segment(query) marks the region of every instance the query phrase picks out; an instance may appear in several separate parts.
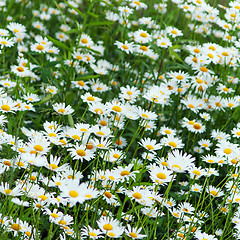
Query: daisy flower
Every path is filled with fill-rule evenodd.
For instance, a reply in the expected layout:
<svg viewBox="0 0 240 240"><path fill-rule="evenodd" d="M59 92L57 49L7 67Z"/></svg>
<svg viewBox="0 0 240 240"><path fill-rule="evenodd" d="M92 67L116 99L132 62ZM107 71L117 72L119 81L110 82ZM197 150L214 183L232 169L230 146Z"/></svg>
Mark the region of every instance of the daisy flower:
<svg viewBox="0 0 240 240"><path fill-rule="evenodd" d="M170 26L168 27L167 27L165 31L166 31L166 33L170 35L170 36L174 38L180 36L184 35L183 34L182 31L181 31L178 29Z"/></svg>
<svg viewBox="0 0 240 240"><path fill-rule="evenodd" d="M146 110L142 109L139 105L137 112L139 114L140 118L147 120L157 120L157 114L153 112Z"/></svg>
<svg viewBox="0 0 240 240"><path fill-rule="evenodd" d="M201 133L205 132L206 128L202 123L201 121L193 121L195 122L191 125L190 123L187 127L187 129L192 132L195 133Z"/></svg>
<svg viewBox="0 0 240 240"><path fill-rule="evenodd" d="M0 37L0 43L1 49L4 47L12 47L14 45L14 41L5 37Z"/></svg>
<svg viewBox="0 0 240 240"><path fill-rule="evenodd" d="M239 138L240 138L240 129L238 126L237 128L234 128L231 130L231 134L234 136L232 137Z"/></svg>
<svg viewBox="0 0 240 240"><path fill-rule="evenodd" d="M99 219L98 219L97 223L102 232L103 232L109 236L110 237L119 237L123 234L124 230L124 229L121 225L121 224L118 220L114 219L109 219L111 218L103 216Z"/></svg>
<svg viewBox="0 0 240 240"><path fill-rule="evenodd" d="M81 96L81 97L84 103L85 102L90 103L96 102L100 102L103 100L100 98L96 97L92 95L88 92L85 93L85 94Z"/></svg>
<svg viewBox="0 0 240 240"><path fill-rule="evenodd" d="M126 146L127 146L127 140L125 138L121 137L119 138L115 141L114 145L122 149Z"/></svg>
<svg viewBox="0 0 240 240"><path fill-rule="evenodd" d="M86 81L80 80L78 81L72 81L73 86L79 89L83 89L87 91L88 91L89 87L87 84L90 82Z"/></svg>
<svg viewBox="0 0 240 240"><path fill-rule="evenodd" d="M154 183L162 185L171 181L172 179L172 171L170 171L165 168L161 165L160 166L156 166L154 169L150 169L149 171L150 175L150 177L153 182Z"/></svg>
<svg viewBox="0 0 240 240"><path fill-rule="evenodd" d="M167 162L166 160L167 164L167 165L169 169L175 172L184 172L188 170L192 165L193 167L193 162L195 161L195 157L194 159L190 154L184 153L178 150L175 150L171 152L168 154Z"/></svg>
<svg viewBox="0 0 240 240"><path fill-rule="evenodd" d="M17 75L17 76L22 77L28 77L30 73L30 70L27 68L23 66L14 65L12 66L11 67L11 71Z"/></svg>
<svg viewBox="0 0 240 240"><path fill-rule="evenodd" d="M159 143L155 143L158 142L154 139L147 138L143 139L140 139L142 140L138 143L147 150L151 152L153 152L162 148L162 145Z"/></svg>
<svg viewBox="0 0 240 240"><path fill-rule="evenodd" d="M150 42L152 40L152 36L151 35L147 33L148 32L140 29L138 31L134 32L134 40L139 43L143 43L142 44Z"/></svg>
<svg viewBox="0 0 240 240"><path fill-rule="evenodd" d="M132 7L136 8L136 10L138 10L142 8L145 9L149 8L148 7L146 4L140 1L131 0L127 0L131 3L129 5Z"/></svg>
<svg viewBox="0 0 240 240"><path fill-rule="evenodd" d="M162 138L160 142L161 145L164 146L168 146L172 148L170 149L182 148L184 147L184 143L183 145L181 138L180 140L179 138L172 135L167 135L167 137Z"/></svg>
<svg viewBox="0 0 240 240"><path fill-rule="evenodd" d="M67 198L70 203L74 205L79 202L79 203L83 203L86 199L86 190L89 188L87 188L85 183L79 184L79 180L78 179L74 180L69 180L63 185L58 186L61 192L60 196L64 198ZM89 198L92 198L92 195L89 195ZM98 195L94 196L97 197L97 196Z"/></svg>
<svg viewBox="0 0 240 240"><path fill-rule="evenodd" d="M34 43L36 44L32 44L30 47L31 51L41 53L46 53L48 50L48 46L43 45L45 44L39 43Z"/></svg>
<svg viewBox="0 0 240 240"><path fill-rule="evenodd" d="M125 17L127 17L131 14L133 13L134 9L130 8L127 6L119 6L118 9L121 15Z"/></svg>
<svg viewBox="0 0 240 240"><path fill-rule="evenodd" d="M45 91L51 93L53 95L57 93L57 88L54 86L48 85L45 89Z"/></svg>
<svg viewBox="0 0 240 240"><path fill-rule="evenodd" d="M93 152L87 149L85 145L79 145L77 142L76 145L72 147L74 148L69 148L68 151L69 151L71 156L72 156L74 160L80 160L82 162L84 160L90 161L90 160L95 157L94 156Z"/></svg>
<svg viewBox="0 0 240 240"><path fill-rule="evenodd" d="M66 106L65 107L65 103L55 103L53 106L54 110L59 114L64 115L72 114L74 111L74 110L70 105Z"/></svg>
<svg viewBox="0 0 240 240"><path fill-rule="evenodd" d="M7 27L8 29L14 33L20 33L18 32L22 33L26 32L26 27L23 25L19 23L12 22L8 24Z"/></svg>
<svg viewBox="0 0 240 240"><path fill-rule="evenodd" d="M224 192L219 188L217 188L213 186L209 185L208 189L207 190L207 191L211 196L216 197L220 197L224 195Z"/></svg>
<svg viewBox="0 0 240 240"><path fill-rule="evenodd" d="M132 42L130 43L126 41L123 43L122 43L118 41L117 41L113 44L115 45L120 49L128 54L133 52L134 50L134 43Z"/></svg>
<svg viewBox="0 0 240 240"><path fill-rule="evenodd" d="M194 214L195 209L190 203L186 202L182 203L180 203L177 208L180 213L183 213Z"/></svg>
<svg viewBox="0 0 240 240"><path fill-rule="evenodd" d="M141 239L147 237L147 235L141 234L140 233L142 229L143 228L131 227L128 223L127 225L127 229L125 229L125 234L129 237L133 239Z"/></svg>
<svg viewBox="0 0 240 240"><path fill-rule="evenodd" d="M170 40L166 37L161 37L161 39L157 39L156 45L163 48L167 48L172 46L172 44Z"/></svg>
<svg viewBox="0 0 240 240"><path fill-rule="evenodd" d="M81 237L84 238L96 239L104 237L102 236L103 232L102 231L98 229L94 229L92 228L88 225L89 226L83 226L85 227L81 229Z"/></svg>
<svg viewBox="0 0 240 240"><path fill-rule="evenodd" d="M2 113L13 112L18 110L16 106L16 104L12 99L7 97L8 98L1 98L0 101L0 110Z"/></svg>
<svg viewBox="0 0 240 240"><path fill-rule="evenodd" d="M59 157L55 156L55 158L51 153L50 158L49 164L44 166L45 167L50 170L55 172L59 172L57 173L65 171L68 167L68 164L66 163L60 166L58 166L59 163L61 159L61 157Z"/></svg>
<svg viewBox="0 0 240 240"><path fill-rule="evenodd" d="M224 140L223 140L219 142L218 142L216 146L215 152L218 156L222 156L230 158L234 158L238 156L239 156L239 149L240 151L238 144L234 144L228 141Z"/></svg>
<svg viewBox="0 0 240 240"><path fill-rule="evenodd" d="M21 185L17 185L17 186L11 189L10 188L9 183L4 183L2 182L0 186L0 192L4 194L5 195L12 196L16 197L14 196L19 196L23 195L22 185L21 187Z"/></svg>
<svg viewBox="0 0 240 240"><path fill-rule="evenodd" d="M89 104L89 111L93 112L95 114L100 115L98 116L102 115L106 115L108 113L108 109L103 103L97 102L92 102L94 103Z"/></svg>
<svg viewBox="0 0 240 240"><path fill-rule="evenodd" d="M13 232L14 237L16 237L19 233L23 233L24 231L23 232L23 227L27 225L23 223L23 221L18 218L15 220L12 219L11 218L10 223L7 230L11 232Z"/></svg>

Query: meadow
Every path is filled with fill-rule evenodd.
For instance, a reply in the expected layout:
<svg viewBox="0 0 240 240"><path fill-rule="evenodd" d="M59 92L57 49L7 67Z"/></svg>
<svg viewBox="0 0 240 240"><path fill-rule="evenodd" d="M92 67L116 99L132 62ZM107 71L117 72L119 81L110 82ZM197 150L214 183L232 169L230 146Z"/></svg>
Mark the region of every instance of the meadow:
<svg viewBox="0 0 240 240"><path fill-rule="evenodd" d="M0 0L0 149L0 239L37 240L122 239L193 240L240 240L240 174L238 165L240 161L240 80L240 60L238 50L240 46L240 1L174 0L76 0L50 1Z"/></svg>

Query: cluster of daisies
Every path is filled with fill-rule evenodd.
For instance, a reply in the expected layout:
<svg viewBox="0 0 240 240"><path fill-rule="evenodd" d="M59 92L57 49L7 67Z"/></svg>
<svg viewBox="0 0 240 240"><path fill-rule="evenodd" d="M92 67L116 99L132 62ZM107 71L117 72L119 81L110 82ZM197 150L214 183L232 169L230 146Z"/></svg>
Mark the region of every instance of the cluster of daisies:
<svg viewBox="0 0 240 240"><path fill-rule="evenodd" d="M240 134L239 111L240 95L238 72L240 43L238 33L240 18L240 2L230 1L228 6L211 6L203 0L172 0L156 1L152 6L146 1L129 0L125 1L88 1L78 0L37 4L33 1L16 0L14 7L5 0L0 0L0 7L4 17L0 33L1 63L2 69L0 79L0 141L1 145L0 174L0 235L2 239L19 239L24 240L47 239L166 239L170 240L183 239L214 240L221 239L240 239L240 191L239 174L240 148L239 144ZM179 25L178 18L186 22L183 26ZM167 18L168 14L176 15L173 20Z"/></svg>

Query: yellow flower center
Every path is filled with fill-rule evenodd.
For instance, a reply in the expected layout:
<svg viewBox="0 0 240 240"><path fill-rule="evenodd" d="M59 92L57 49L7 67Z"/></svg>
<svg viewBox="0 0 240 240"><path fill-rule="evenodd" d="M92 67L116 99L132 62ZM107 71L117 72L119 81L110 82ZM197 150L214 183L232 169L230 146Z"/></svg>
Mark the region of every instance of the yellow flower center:
<svg viewBox="0 0 240 240"><path fill-rule="evenodd" d="M45 46L39 45L35 48L41 51L45 48L43 47Z"/></svg>
<svg viewBox="0 0 240 240"><path fill-rule="evenodd" d="M97 234L93 232L89 232L89 236L96 237L97 237Z"/></svg>
<svg viewBox="0 0 240 240"><path fill-rule="evenodd" d="M15 223L11 225L11 228L16 231L18 231L22 229L22 228L19 224Z"/></svg>
<svg viewBox="0 0 240 240"><path fill-rule="evenodd" d="M79 195L77 191L73 190L71 190L70 192L69 190L69 195L74 198L78 197L78 195Z"/></svg>
<svg viewBox="0 0 240 240"><path fill-rule="evenodd" d="M129 235L133 238L137 238L137 234L133 232L132 231Z"/></svg>
<svg viewBox="0 0 240 240"><path fill-rule="evenodd" d="M182 80L183 78L183 76L181 75L179 75L175 77L179 80Z"/></svg>
<svg viewBox="0 0 240 240"><path fill-rule="evenodd" d="M80 149L76 151L77 154L82 157L85 156L86 156L86 152L84 150Z"/></svg>
<svg viewBox="0 0 240 240"><path fill-rule="evenodd" d="M51 137L55 137L58 136L54 133L49 133L48 136Z"/></svg>
<svg viewBox="0 0 240 240"><path fill-rule="evenodd" d="M140 49L144 51L148 51L148 48L147 47L143 45L143 46L140 47Z"/></svg>
<svg viewBox="0 0 240 240"><path fill-rule="evenodd" d="M112 225L108 223L109 224L105 224L103 227L104 230L108 231L113 229L113 226Z"/></svg>
<svg viewBox="0 0 240 240"><path fill-rule="evenodd" d="M89 43L88 42L88 40L86 39L82 39L81 42L85 44Z"/></svg>
<svg viewBox="0 0 240 240"><path fill-rule="evenodd" d="M145 33L141 33L140 36L144 38L148 37L147 36L147 34Z"/></svg>
<svg viewBox="0 0 240 240"><path fill-rule="evenodd" d="M196 53L200 53L200 50L196 48L197 49L194 49L195 54Z"/></svg>
<svg viewBox="0 0 240 240"><path fill-rule="evenodd" d="M105 120L101 120L103 121L100 121L100 125L105 126L107 125L107 122Z"/></svg>
<svg viewBox="0 0 240 240"><path fill-rule="evenodd" d="M24 71L23 67L19 66L21 67L19 67L16 69L20 72L23 72Z"/></svg>
<svg viewBox="0 0 240 240"><path fill-rule="evenodd" d="M53 218L57 218L59 216L55 213L51 213L51 215Z"/></svg>
<svg viewBox="0 0 240 240"><path fill-rule="evenodd" d="M59 167L55 164L49 164L49 167L53 169L57 169Z"/></svg>
<svg viewBox="0 0 240 240"><path fill-rule="evenodd" d="M78 85L83 86L85 85L83 81L78 81Z"/></svg>
<svg viewBox="0 0 240 240"><path fill-rule="evenodd" d="M194 174L199 176L200 175L201 175L200 171L196 170L193 171Z"/></svg>
<svg viewBox="0 0 240 240"><path fill-rule="evenodd" d="M102 132L100 131L99 131L95 133L102 136L106 135Z"/></svg>
<svg viewBox="0 0 240 240"><path fill-rule="evenodd" d="M10 194L12 190L8 189L5 189L4 191L6 195L9 195Z"/></svg>
<svg viewBox="0 0 240 240"><path fill-rule="evenodd" d="M200 71L204 72L208 72L208 69L206 67L202 67L201 66Z"/></svg>
<svg viewBox="0 0 240 240"><path fill-rule="evenodd" d="M163 173L158 173L157 176L159 179L166 179L166 175Z"/></svg>
<svg viewBox="0 0 240 240"><path fill-rule="evenodd" d="M86 100L91 101L95 101L95 98L91 96L90 96L86 98L88 99Z"/></svg>
<svg viewBox="0 0 240 240"><path fill-rule="evenodd" d="M132 195L132 196L137 199L142 199L142 195L139 193L137 192Z"/></svg>
<svg viewBox="0 0 240 240"><path fill-rule="evenodd" d="M58 109L58 112L63 114L65 111L65 109Z"/></svg>
<svg viewBox="0 0 240 240"><path fill-rule="evenodd" d="M222 55L225 56L229 56L228 52L222 52Z"/></svg>
<svg viewBox="0 0 240 240"><path fill-rule="evenodd" d="M61 225L66 225L68 223L66 221L62 220L61 220L57 223Z"/></svg>
<svg viewBox="0 0 240 240"><path fill-rule="evenodd" d="M3 105L2 104L1 109L5 111L9 111L10 110L10 106L8 105Z"/></svg>
<svg viewBox="0 0 240 240"><path fill-rule="evenodd" d="M151 145L146 145L146 148L149 150L153 150L155 148Z"/></svg>
<svg viewBox="0 0 240 240"><path fill-rule="evenodd" d="M88 194L86 194L85 197L88 198L92 198L92 195Z"/></svg>
<svg viewBox="0 0 240 240"><path fill-rule="evenodd" d="M110 199L112 195L110 192L105 192L104 195L108 198Z"/></svg>
<svg viewBox="0 0 240 240"><path fill-rule="evenodd" d="M96 114L100 114L98 113L103 114L103 111L100 109L96 109L94 110Z"/></svg>
<svg viewBox="0 0 240 240"><path fill-rule="evenodd" d="M167 134L171 134L171 132L172 131L168 130L163 131Z"/></svg>
<svg viewBox="0 0 240 240"><path fill-rule="evenodd" d="M72 138L78 140L80 140L80 136L76 135L73 135Z"/></svg>
<svg viewBox="0 0 240 240"><path fill-rule="evenodd" d="M120 156L120 155L115 153L114 155L113 153L113 157L118 159Z"/></svg>
<svg viewBox="0 0 240 240"><path fill-rule="evenodd" d="M122 111L121 107L117 106L113 106L115 107L112 107L112 110L117 112L121 112Z"/></svg>
<svg viewBox="0 0 240 240"><path fill-rule="evenodd" d="M189 104L188 107L190 108L194 108L194 105L193 104Z"/></svg>
<svg viewBox="0 0 240 240"><path fill-rule="evenodd" d="M171 142L168 143L170 146L176 148L177 146L177 144L176 143L171 141Z"/></svg>
<svg viewBox="0 0 240 240"><path fill-rule="evenodd" d="M226 148L224 151L225 154L229 154L233 151L229 148Z"/></svg>
<svg viewBox="0 0 240 240"><path fill-rule="evenodd" d="M215 190L211 190L213 191L210 191L210 195L211 194L215 196L218 196L218 194Z"/></svg>
<svg viewBox="0 0 240 240"><path fill-rule="evenodd" d="M161 162L161 165L166 166L168 166L168 163L166 162Z"/></svg>
<svg viewBox="0 0 240 240"><path fill-rule="evenodd" d="M35 150L40 152L43 151L43 147L40 145L35 145L34 148Z"/></svg>
<svg viewBox="0 0 240 240"><path fill-rule="evenodd" d="M193 125L193 128L197 130L201 129L201 125L197 123Z"/></svg>
<svg viewBox="0 0 240 240"><path fill-rule="evenodd" d="M44 195L40 195L39 198L43 199L41 200L44 201L48 198Z"/></svg>
<svg viewBox="0 0 240 240"><path fill-rule="evenodd" d="M174 164L173 166L172 164L172 168L179 168L177 169L181 170L181 167L178 165Z"/></svg>
<svg viewBox="0 0 240 240"><path fill-rule="evenodd" d="M129 171L125 170L123 170L120 174L121 176L125 176L130 174Z"/></svg>
<svg viewBox="0 0 240 240"><path fill-rule="evenodd" d="M126 50L128 49L128 46L124 45L122 45L122 48Z"/></svg>

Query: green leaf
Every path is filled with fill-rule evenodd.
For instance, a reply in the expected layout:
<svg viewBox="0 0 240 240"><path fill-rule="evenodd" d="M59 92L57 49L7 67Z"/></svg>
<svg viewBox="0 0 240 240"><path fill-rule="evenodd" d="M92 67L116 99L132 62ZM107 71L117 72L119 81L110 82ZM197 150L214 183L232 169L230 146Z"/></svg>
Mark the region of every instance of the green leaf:
<svg viewBox="0 0 240 240"><path fill-rule="evenodd" d="M90 79L97 78L102 75L87 75L89 76L84 76L74 79L77 80L86 80Z"/></svg>
<svg viewBox="0 0 240 240"><path fill-rule="evenodd" d="M66 31L67 34L76 33L80 33L79 29L72 29L68 31Z"/></svg>
<svg viewBox="0 0 240 240"><path fill-rule="evenodd" d="M100 16L91 12L87 12L87 14L93 17L98 18Z"/></svg>
<svg viewBox="0 0 240 240"><path fill-rule="evenodd" d="M35 105L39 105L44 103L48 101L53 97L51 96L53 95L49 94L39 102L37 103L32 104Z"/></svg>
<svg viewBox="0 0 240 240"><path fill-rule="evenodd" d="M174 61L174 59L176 59L180 61L180 62L184 62L183 61L180 57L173 49L169 48L169 51L170 55Z"/></svg>
<svg viewBox="0 0 240 240"><path fill-rule="evenodd" d="M59 47L63 48L69 51L71 51L71 47L70 49L68 46L61 42L53 38L48 35L46 37L52 42Z"/></svg>
<svg viewBox="0 0 240 240"><path fill-rule="evenodd" d="M99 0L99 1L104 3L109 6L115 6L112 4L108 3L108 2L103 0Z"/></svg>
<svg viewBox="0 0 240 240"><path fill-rule="evenodd" d="M87 26L95 26L106 25L110 25L114 23L115 22L109 22L104 21L100 22L92 22L86 25Z"/></svg>
<svg viewBox="0 0 240 240"><path fill-rule="evenodd" d="M179 45L173 45L173 46L168 49L179 49L183 46Z"/></svg>
<svg viewBox="0 0 240 240"><path fill-rule="evenodd" d="M46 68L50 68L55 66L56 65L60 63L60 61L51 61L53 62L49 62L46 66Z"/></svg>
<svg viewBox="0 0 240 240"><path fill-rule="evenodd" d="M100 55L102 54L98 51L84 46L79 46L78 48L86 49L99 55Z"/></svg>
<svg viewBox="0 0 240 240"><path fill-rule="evenodd" d="M84 18L85 16L79 9L75 7L70 4L65 0L64 1L70 8L74 10L80 15Z"/></svg>
<svg viewBox="0 0 240 240"><path fill-rule="evenodd" d="M73 118L71 114L68 115L68 120L70 127L74 128L72 127L74 127L74 123Z"/></svg>

